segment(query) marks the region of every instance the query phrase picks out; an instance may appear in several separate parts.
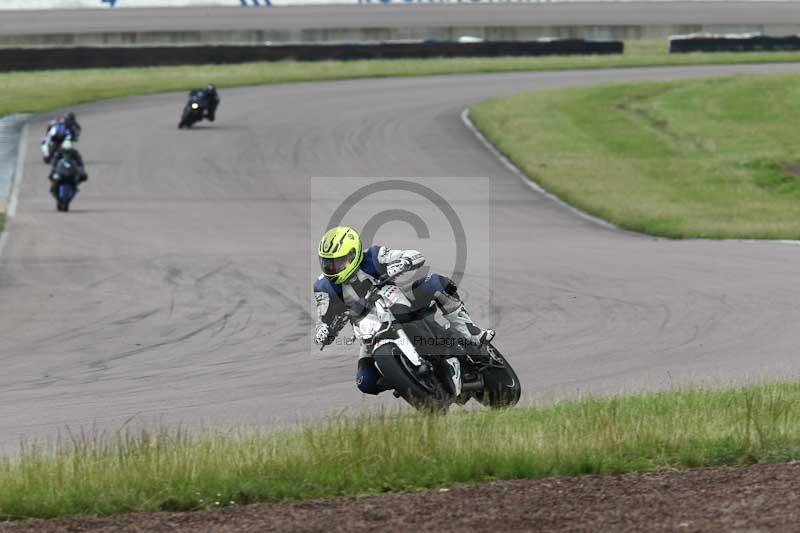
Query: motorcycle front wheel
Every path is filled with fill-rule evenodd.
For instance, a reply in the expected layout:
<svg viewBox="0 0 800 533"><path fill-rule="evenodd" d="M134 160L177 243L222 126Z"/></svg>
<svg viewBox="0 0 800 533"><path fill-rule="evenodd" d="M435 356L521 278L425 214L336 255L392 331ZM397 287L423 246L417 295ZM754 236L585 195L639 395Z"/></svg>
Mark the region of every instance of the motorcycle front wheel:
<svg viewBox="0 0 800 533"><path fill-rule="evenodd" d="M190 128L194 122L192 119L192 114L191 110L187 105L184 109L181 115L181 119L177 129Z"/></svg>
<svg viewBox="0 0 800 533"><path fill-rule="evenodd" d="M482 394L476 399L485 406L493 408L505 408L512 407L519 402L521 395L521 387L519 379L513 368L505 358L493 345L489 344L485 349L490 359L490 366L483 371L484 387Z"/></svg>
<svg viewBox="0 0 800 533"><path fill-rule="evenodd" d="M410 363L395 344L390 343L380 347L373 353L373 357L383 377L405 401L419 410L441 413L446 412L452 400L452 396L437 377L433 368L421 369Z"/></svg>

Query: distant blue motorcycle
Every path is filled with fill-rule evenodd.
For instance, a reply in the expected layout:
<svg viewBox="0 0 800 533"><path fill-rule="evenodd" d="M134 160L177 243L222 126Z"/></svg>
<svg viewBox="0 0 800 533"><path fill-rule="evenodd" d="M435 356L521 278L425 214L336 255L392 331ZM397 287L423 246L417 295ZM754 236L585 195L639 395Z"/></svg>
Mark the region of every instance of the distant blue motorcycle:
<svg viewBox="0 0 800 533"><path fill-rule="evenodd" d="M85 172L75 162L68 159L61 159L55 166L51 174L51 178L52 184L51 191L56 200L57 210L63 212L68 212L71 202L78 193L78 183L85 180Z"/></svg>
<svg viewBox="0 0 800 533"><path fill-rule="evenodd" d="M72 180L64 179L58 184L57 193L57 210L65 212L69 211L70 203L77 193L77 185Z"/></svg>

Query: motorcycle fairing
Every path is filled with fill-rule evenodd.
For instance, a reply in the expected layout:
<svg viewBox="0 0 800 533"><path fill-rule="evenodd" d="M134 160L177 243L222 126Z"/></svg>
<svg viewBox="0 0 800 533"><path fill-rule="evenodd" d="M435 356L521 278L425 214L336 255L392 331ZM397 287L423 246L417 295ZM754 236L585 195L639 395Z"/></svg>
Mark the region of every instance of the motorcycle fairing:
<svg viewBox="0 0 800 533"><path fill-rule="evenodd" d="M397 330L397 339L382 339L373 347L373 351L378 349L380 347L393 342L401 351L406 358L406 359L416 366L422 366L422 361L419 356L411 341L403 330Z"/></svg>

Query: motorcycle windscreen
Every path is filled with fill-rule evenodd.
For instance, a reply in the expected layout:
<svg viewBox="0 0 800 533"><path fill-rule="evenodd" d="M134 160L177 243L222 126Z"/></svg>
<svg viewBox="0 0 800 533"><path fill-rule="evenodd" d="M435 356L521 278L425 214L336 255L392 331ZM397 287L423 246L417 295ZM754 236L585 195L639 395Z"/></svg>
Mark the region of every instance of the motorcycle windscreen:
<svg viewBox="0 0 800 533"><path fill-rule="evenodd" d="M320 258L320 263L323 273L327 275L334 275L338 274L347 268L355 258L356 251L352 250L347 256L336 258Z"/></svg>

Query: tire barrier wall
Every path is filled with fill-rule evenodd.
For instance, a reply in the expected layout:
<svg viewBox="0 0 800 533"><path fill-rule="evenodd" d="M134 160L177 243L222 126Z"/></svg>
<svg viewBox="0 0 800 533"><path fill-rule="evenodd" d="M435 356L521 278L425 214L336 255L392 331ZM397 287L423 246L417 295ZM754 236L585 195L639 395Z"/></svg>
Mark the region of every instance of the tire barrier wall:
<svg viewBox="0 0 800 533"><path fill-rule="evenodd" d="M744 52L767 51L792 51L800 50L800 36L794 36L780 37L758 36L708 36L686 37L675 37L670 39L670 53L709 52Z"/></svg>
<svg viewBox="0 0 800 533"><path fill-rule="evenodd" d="M98 47L52 48L0 48L0 71L155 66L197 64L227 64L260 61L296 60L301 61L415 58L450 57L478 57L613 54L623 54L625 44L621 41L592 41L572 39L544 42L479 42L473 43L433 42L359 44L314 44L251 46Z"/></svg>

